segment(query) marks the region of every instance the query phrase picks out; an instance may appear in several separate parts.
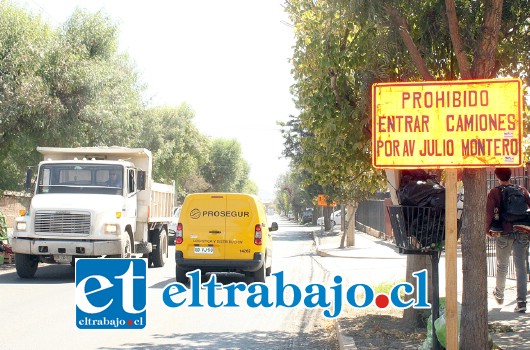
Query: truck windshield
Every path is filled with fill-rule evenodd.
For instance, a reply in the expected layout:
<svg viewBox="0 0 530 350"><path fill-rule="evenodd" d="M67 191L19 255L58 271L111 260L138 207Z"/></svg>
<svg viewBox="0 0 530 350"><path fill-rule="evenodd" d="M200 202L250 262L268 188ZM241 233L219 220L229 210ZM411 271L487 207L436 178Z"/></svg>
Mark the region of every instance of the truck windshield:
<svg viewBox="0 0 530 350"><path fill-rule="evenodd" d="M51 193L80 193L121 195L123 192L123 168L115 165L90 165L68 164L60 163L62 164L45 164L41 166L38 177L37 194Z"/></svg>

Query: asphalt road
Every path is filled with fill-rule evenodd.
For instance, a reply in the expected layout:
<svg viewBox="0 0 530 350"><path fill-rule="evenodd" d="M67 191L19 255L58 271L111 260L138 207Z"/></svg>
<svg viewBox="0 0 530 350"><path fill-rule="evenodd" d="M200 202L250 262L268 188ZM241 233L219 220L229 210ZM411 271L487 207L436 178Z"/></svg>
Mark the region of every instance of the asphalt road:
<svg viewBox="0 0 530 350"><path fill-rule="evenodd" d="M162 294L165 287L175 281L175 264L171 253L168 263L162 268L149 268L147 274L147 305L146 328L137 330L95 330L77 329L76 324L75 287L75 269L69 265L47 265L39 267L35 279L24 280L19 278L13 269L0 269L0 302L2 313L2 349L147 349L151 348L166 349L335 349L336 345L331 336L333 332L332 322L322 316L322 310L301 307L253 308L246 305L244 295L237 296L239 307L185 307L171 308L163 303ZM281 229L273 234L274 246L273 273L283 272L285 282L302 286L312 283L324 283L329 277L316 258L310 229L293 224L275 217ZM234 274L221 274L218 281L224 285L245 281L242 276ZM276 290L275 277L268 277L266 284L272 296ZM289 301L293 297L291 289L286 289L284 294ZM202 300L206 300L205 290L200 290Z"/></svg>

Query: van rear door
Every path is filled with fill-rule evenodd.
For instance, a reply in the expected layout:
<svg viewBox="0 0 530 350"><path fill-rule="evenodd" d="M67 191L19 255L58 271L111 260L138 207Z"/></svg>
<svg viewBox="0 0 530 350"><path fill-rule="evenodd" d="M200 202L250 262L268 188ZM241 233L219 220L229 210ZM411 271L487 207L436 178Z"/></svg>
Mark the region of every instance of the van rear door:
<svg viewBox="0 0 530 350"><path fill-rule="evenodd" d="M217 194L199 194L190 196L191 203L188 203L187 208L188 213L180 213L184 228L184 240L192 243L187 245L183 254L185 258L192 259L224 259L225 257L226 222L223 213L226 212L226 196ZM182 217L184 215L188 216L185 218Z"/></svg>
<svg viewBox="0 0 530 350"><path fill-rule="evenodd" d="M250 196L242 194L227 194L226 227L226 258L233 260L252 260L255 252L260 251L261 247L254 244L255 225L259 223L258 213L255 200Z"/></svg>

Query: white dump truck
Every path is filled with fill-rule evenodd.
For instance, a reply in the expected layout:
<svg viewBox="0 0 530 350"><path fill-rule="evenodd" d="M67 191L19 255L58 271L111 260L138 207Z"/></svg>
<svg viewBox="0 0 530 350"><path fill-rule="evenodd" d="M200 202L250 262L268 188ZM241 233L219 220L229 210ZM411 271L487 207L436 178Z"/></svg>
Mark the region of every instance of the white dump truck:
<svg viewBox="0 0 530 350"><path fill-rule="evenodd" d="M30 278L35 275L39 262L74 264L76 258L91 257L121 257L142 256L148 258L149 266L162 267L168 258L168 226L171 222L175 191L174 185L159 184L152 180L152 156L150 151L142 148L113 147L87 147L69 148L37 147L45 159L39 163L33 197L28 211L16 219L11 243L15 256L16 272L22 278ZM26 183L31 189L32 172L28 171Z"/></svg>

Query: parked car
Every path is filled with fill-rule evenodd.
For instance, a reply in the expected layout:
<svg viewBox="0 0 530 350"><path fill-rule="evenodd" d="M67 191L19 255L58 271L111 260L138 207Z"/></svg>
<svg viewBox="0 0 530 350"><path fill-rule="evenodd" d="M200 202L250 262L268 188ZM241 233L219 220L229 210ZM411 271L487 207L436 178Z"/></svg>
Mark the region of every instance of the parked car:
<svg viewBox="0 0 530 350"><path fill-rule="evenodd" d="M171 222L170 222L168 226L168 230L169 234L175 235L176 230L179 219L181 209L181 205L177 207L173 208L173 218Z"/></svg>
<svg viewBox="0 0 530 350"><path fill-rule="evenodd" d="M293 213L291 210L288 214L287 218L291 221L291 220L295 220L293 219L295 218Z"/></svg>
<svg viewBox="0 0 530 350"><path fill-rule="evenodd" d="M338 211L334 211L330 216L330 220L331 224L332 227L336 225L340 225L341 223L341 210L336 210ZM347 210L346 212L346 219L347 217Z"/></svg>
<svg viewBox="0 0 530 350"><path fill-rule="evenodd" d="M330 219L331 227L335 226L336 225L340 225L341 221L341 210L337 210L330 214ZM324 217L322 216L317 219L317 225L324 226ZM347 210L346 213L347 214ZM347 219L347 215L346 216Z"/></svg>
<svg viewBox="0 0 530 350"><path fill-rule="evenodd" d="M311 223L313 220L313 209L311 208L307 208L307 209L303 211L302 216L302 224Z"/></svg>

